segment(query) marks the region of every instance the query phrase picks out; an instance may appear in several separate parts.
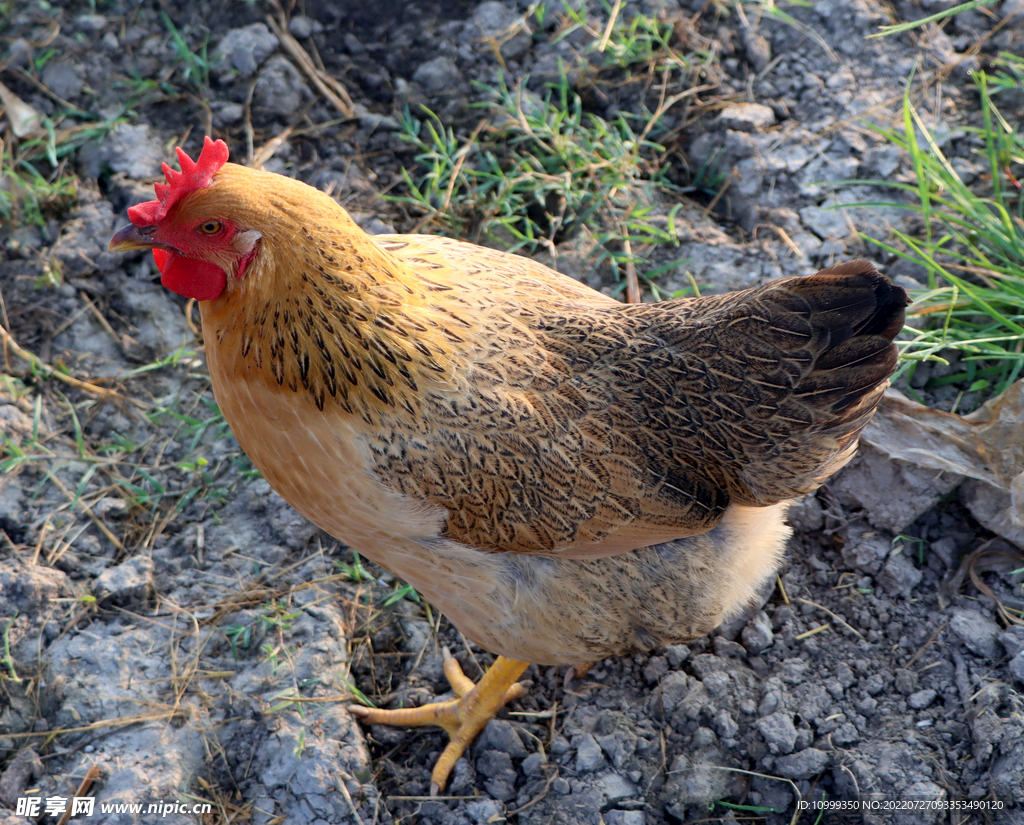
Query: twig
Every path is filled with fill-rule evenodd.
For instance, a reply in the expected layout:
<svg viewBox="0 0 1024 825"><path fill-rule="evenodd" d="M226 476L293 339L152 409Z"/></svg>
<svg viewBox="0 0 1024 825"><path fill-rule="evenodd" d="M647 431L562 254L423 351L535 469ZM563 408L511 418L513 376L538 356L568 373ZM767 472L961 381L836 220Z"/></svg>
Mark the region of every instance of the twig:
<svg viewBox="0 0 1024 825"><path fill-rule="evenodd" d="M947 620L933 632L926 642L922 646L911 658L904 666L904 668L909 670L914 663L936 639L940 632L949 624L949 620Z"/></svg>
<svg viewBox="0 0 1024 825"><path fill-rule="evenodd" d="M355 116L354 105L345 87L334 77L318 69L307 52L297 40L289 34L284 26L270 14L265 19L282 45L298 64L300 68L326 99L347 119ZM279 4L275 4L282 19L285 15Z"/></svg>
<svg viewBox="0 0 1024 825"><path fill-rule="evenodd" d="M863 640L864 636L838 615L827 608L814 602L798 596L797 600L803 602L819 609L826 613L842 625L853 633L859 638Z"/></svg>
<svg viewBox="0 0 1024 825"><path fill-rule="evenodd" d="M546 780L544 787L538 795L518 808L508 811L508 814L517 814L539 802L547 796L553 783L559 776L559 772L556 768Z"/></svg>
<svg viewBox="0 0 1024 825"><path fill-rule="evenodd" d="M604 32L598 48L598 52L604 52L608 44L622 4L622 0L615 0L614 5L612 9Z"/></svg>
<svg viewBox="0 0 1024 825"><path fill-rule="evenodd" d="M702 212L701 219L706 219L722 197L723 197L738 175L734 169L733 176L727 178L715 196Z"/></svg>
<svg viewBox="0 0 1024 825"><path fill-rule="evenodd" d="M5 358L9 362L8 350L12 351L21 358L29 362L33 367L47 377L56 379L70 386L98 397L107 401L120 401L129 403L141 409L149 409L151 405L140 400L126 396L120 393L74 377L61 372L57 370L32 353L20 347L8 331L0 326L0 336L5 352Z"/></svg>
<svg viewBox="0 0 1024 825"><path fill-rule="evenodd" d="M72 799L61 817L58 821L57 825L66 825L71 818L74 807L74 799L78 798L85 797L92 785L100 777L100 769L98 765L94 764L89 767L85 776L74 793Z"/></svg>
<svg viewBox="0 0 1024 825"><path fill-rule="evenodd" d="M791 603L789 598L785 587L781 577L777 574L776 578L777 580L777 585L779 589L785 605L789 607Z"/></svg>
<svg viewBox="0 0 1024 825"><path fill-rule="evenodd" d="M795 640L802 640L826 631L831 629L831 624L824 624L815 628L795 636Z"/></svg>
<svg viewBox="0 0 1024 825"><path fill-rule="evenodd" d="M108 539L113 544L117 547L120 552L125 552L125 548L123 544L107 527L83 500L66 487L55 474L51 473L49 478L72 503L77 499L78 506L85 512L94 523Z"/></svg>
<svg viewBox="0 0 1024 825"><path fill-rule="evenodd" d="M45 737L48 741L59 735L90 731L110 727L119 727L163 720L169 720L187 715L186 710L173 710L157 713L147 713L101 720L82 726L21 733L8 733L4 734L7 738L18 739L37 737Z"/></svg>
<svg viewBox="0 0 1024 825"><path fill-rule="evenodd" d="M629 239L623 231L622 247L626 257L625 261L626 273L626 283L627 303L636 304L642 303L642 299L632 252L631 244Z"/></svg>
<svg viewBox="0 0 1024 825"><path fill-rule="evenodd" d="M362 818L360 816L346 785L346 779L350 778L346 772L342 771L339 774L339 786L344 796L352 814L358 825L364 825Z"/></svg>
<svg viewBox="0 0 1024 825"><path fill-rule="evenodd" d="M259 151L255 152L251 159L250 166L256 169L263 169L264 165L269 161L282 145L288 140L294 128L295 124L291 124L274 137L267 141Z"/></svg>

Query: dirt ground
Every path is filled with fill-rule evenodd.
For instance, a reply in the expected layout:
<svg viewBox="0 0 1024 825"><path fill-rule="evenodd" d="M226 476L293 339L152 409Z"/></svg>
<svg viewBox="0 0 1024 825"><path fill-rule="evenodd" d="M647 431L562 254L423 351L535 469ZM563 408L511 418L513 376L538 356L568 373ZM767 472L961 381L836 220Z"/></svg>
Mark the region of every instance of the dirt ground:
<svg viewBox="0 0 1024 825"><path fill-rule="evenodd" d="M19 823L18 798L69 797L95 765L93 822L412 823L624 824L709 821L958 823L1024 822L1024 627L1007 626L996 606L1022 607L1020 560L975 569L987 595L957 568L978 548L1021 550L978 524L976 484L890 459L870 445L827 487L794 506L788 559L764 606L696 642L602 663L567 685L564 669L530 667L531 691L488 728L457 767L445 797L429 799L429 771L445 740L438 730L362 729L344 709L353 688L379 703L419 703L446 692L439 650L447 644L474 679L491 659L388 574L305 522L268 487L241 453L213 402L194 312L161 286L147 256L110 256L105 247L129 205L152 197L152 182L177 144L196 154L205 133L225 138L240 162L257 155L267 167L333 192L369 232L411 231L422 216L378 195L400 192L414 153L398 136L405 106L426 105L465 138L478 124L486 85L526 83L541 92L563 61L588 110L608 118L684 91L597 73L589 37L556 37L567 17L557 2L541 18L528 3L312 0L287 11L286 30L352 97L348 115L316 86L261 2L15 2L2 17L3 84L41 113L79 112L63 125L125 118L63 158L80 180L74 206L45 210L42 222L0 228L0 318L16 344L73 381L33 368L8 345L0 389L0 625L0 823ZM736 176L724 199L693 185L675 215L673 256L686 264L658 282L669 294L694 280L708 291L738 288L856 256L871 257L901 284L919 286L920 273L858 238L852 227L880 239L906 219L899 211L829 208L893 194L839 185L850 177L909 180L908 161L864 125L893 123L911 70L918 111L966 175L983 173L966 129L978 116L969 73L999 51L1024 52L1024 5L1010 0L919 33L868 41L879 24L938 11L943 2L826 1L787 8L794 25L758 14L758 5L643 0L614 6L625 20L642 13L672 22L678 49L696 42L709 58L698 92L664 115L671 175L685 184L710 160ZM585 265L571 237L556 249L555 266L611 290L610 274ZM101 813L100 803L211 803L211 813ZM589 17L600 32L612 7L594 2ZM927 397L948 410L956 394L940 388ZM837 805L825 813L799 806L824 799ZM201 59L183 59L181 42Z"/></svg>

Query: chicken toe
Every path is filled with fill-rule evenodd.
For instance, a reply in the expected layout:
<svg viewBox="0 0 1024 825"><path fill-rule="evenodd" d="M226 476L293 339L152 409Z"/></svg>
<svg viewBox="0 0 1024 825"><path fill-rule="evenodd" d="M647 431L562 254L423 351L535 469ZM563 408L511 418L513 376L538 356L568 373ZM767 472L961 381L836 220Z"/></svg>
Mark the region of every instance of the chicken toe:
<svg viewBox="0 0 1024 825"><path fill-rule="evenodd" d="M353 705L348 710L368 724L384 724L394 726L440 726L448 732L450 740L433 769L431 780L431 796L435 795L444 788L456 763L478 734L505 704L524 695L526 689L516 681L528 667L528 663L511 660L499 656L476 685L463 673L456 659L445 648L443 666L444 672L457 698L450 700L407 709L385 710Z"/></svg>

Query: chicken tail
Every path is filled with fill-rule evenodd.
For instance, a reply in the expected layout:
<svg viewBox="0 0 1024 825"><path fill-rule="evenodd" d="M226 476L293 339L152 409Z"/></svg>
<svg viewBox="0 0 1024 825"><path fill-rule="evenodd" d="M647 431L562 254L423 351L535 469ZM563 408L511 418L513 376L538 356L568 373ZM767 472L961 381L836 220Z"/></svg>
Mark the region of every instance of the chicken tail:
<svg viewBox="0 0 1024 825"><path fill-rule="evenodd" d="M867 261L855 260L827 268L814 275L767 285L757 303L768 320L756 335L759 344L778 354L793 383L776 420L788 421L790 425L774 432L769 441L779 461L761 466L759 474L739 474L756 503L769 503L782 495L812 492L853 457L859 436L884 393L897 362L898 351L893 341L904 325L905 307L911 302L905 290L891 283ZM776 473L764 473L765 465L777 467Z"/></svg>

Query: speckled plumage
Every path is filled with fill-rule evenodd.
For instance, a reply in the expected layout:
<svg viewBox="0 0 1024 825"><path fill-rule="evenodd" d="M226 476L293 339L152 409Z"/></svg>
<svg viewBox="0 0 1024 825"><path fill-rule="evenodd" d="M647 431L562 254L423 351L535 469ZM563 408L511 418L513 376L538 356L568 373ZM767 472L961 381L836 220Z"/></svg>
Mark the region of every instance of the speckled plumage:
<svg viewBox="0 0 1024 825"><path fill-rule="evenodd" d="M242 279L229 278L224 295L201 304L207 356L218 402L239 442L277 491L315 523L413 583L477 644L515 659L541 663L577 663L699 636L746 602L775 569L788 531L783 522L786 501L814 489L848 460L896 362L892 339L901 327L906 296L861 261L739 293L637 306L623 305L528 259L432 236L366 236L331 198L295 181L227 164L208 188L185 196L170 214L177 219L226 218L261 235L258 251Z"/></svg>

